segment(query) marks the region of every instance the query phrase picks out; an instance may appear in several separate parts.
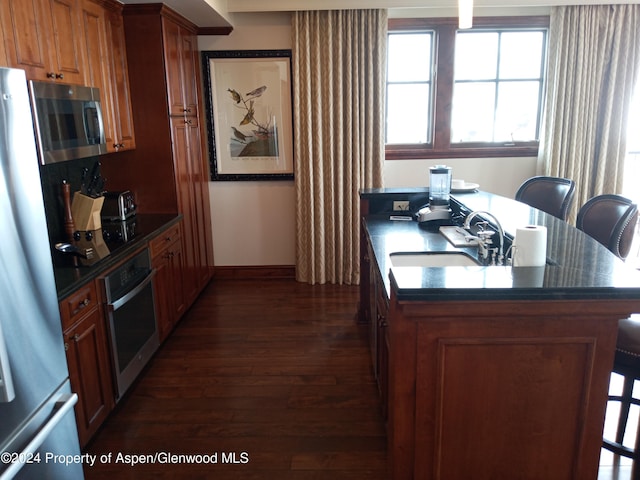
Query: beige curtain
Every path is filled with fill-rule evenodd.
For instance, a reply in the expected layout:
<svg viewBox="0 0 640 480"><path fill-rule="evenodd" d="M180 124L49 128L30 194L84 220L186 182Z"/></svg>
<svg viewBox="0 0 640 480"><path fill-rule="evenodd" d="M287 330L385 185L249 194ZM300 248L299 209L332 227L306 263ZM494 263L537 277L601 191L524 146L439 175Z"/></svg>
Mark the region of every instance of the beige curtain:
<svg viewBox="0 0 640 480"><path fill-rule="evenodd" d="M296 257L296 277L298 281L312 283L358 284L359 277L359 188L382 187L382 171L384 156L384 94L385 90L387 14L385 10L329 11L297 12L293 15L293 47L292 52L293 74L297 220Z"/></svg>
<svg viewBox="0 0 640 480"><path fill-rule="evenodd" d="M539 157L544 174L572 178L576 183L576 195L569 219L573 222L580 206L593 196L606 193L621 193L626 145L626 122L640 63L640 5L553 6L550 21L548 79L543 129Z"/></svg>

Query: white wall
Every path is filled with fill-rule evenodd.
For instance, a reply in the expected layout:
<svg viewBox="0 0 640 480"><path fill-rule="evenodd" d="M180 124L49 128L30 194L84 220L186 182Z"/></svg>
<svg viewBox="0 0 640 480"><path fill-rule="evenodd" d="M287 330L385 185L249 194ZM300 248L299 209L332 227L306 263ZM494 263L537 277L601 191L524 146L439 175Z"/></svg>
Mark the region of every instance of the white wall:
<svg viewBox="0 0 640 480"><path fill-rule="evenodd" d="M520 184L528 178L536 174L536 158L525 158L461 159L437 160L403 160L385 161L384 174L385 187L407 187L428 186L429 178L429 167L433 165L442 164L452 167L453 178L462 179L467 182L478 183L481 189L487 191L512 198Z"/></svg>
<svg viewBox="0 0 640 480"><path fill-rule="evenodd" d="M220 266L295 265L295 191L293 181L270 181L230 182L224 181L209 183L212 218L214 257L215 265ZM266 50L291 48L291 22L289 13L270 13L266 14L237 14L233 15L234 29L229 36L199 36L198 41L199 50Z"/></svg>
<svg viewBox="0 0 640 480"><path fill-rule="evenodd" d="M295 190L293 181L277 181L226 182L210 182L210 193L215 265L221 266L295 265ZM445 164L453 167L454 177L479 184L483 190L512 197L520 183L536 173L536 158L498 158L492 159L408 160L385 161L384 169L385 187L411 187L428 185L428 167L437 164ZM291 49L290 15L286 13L265 13L261 14L233 14L234 30L229 36L199 36L198 41L199 50L244 50Z"/></svg>

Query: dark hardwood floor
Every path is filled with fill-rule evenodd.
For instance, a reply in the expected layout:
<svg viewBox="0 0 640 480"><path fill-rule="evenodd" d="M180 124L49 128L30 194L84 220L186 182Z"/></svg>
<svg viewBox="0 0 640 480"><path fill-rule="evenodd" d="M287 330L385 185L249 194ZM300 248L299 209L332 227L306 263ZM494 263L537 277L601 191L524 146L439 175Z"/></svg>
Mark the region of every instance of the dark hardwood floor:
<svg viewBox="0 0 640 480"><path fill-rule="evenodd" d="M355 324L358 287L327 285L312 286L289 280L226 280L211 283L158 352L145 372L121 402L85 451L98 456L94 467L85 467L86 479L188 479L369 480L386 480L386 440L375 383L372 376L366 328ZM630 463L624 460L621 467L604 453L598 480L621 480L630 478ZM166 454L188 454L217 455L217 463L167 463ZM130 466L126 455L156 455L161 455L149 463Z"/></svg>
<svg viewBox="0 0 640 480"><path fill-rule="evenodd" d="M294 280L229 280L212 282L158 352L143 375L123 399L85 451L99 456L95 466L85 468L86 479L162 478L269 479L386 479L386 440L375 383L371 371L366 328L357 326L354 320L358 295L357 287L300 284ZM157 453L217 455L217 464L149 463L132 466L117 462L119 456Z"/></svg>

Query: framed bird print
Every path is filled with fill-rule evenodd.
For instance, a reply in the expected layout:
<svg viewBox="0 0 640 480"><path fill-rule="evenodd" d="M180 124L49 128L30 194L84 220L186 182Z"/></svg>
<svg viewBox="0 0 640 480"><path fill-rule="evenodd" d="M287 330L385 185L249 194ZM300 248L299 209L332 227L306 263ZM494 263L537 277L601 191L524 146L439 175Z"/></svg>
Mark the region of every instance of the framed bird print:
<svg viewBox="0 0 640 480"><path fill-rule="evenodd" d="M211 179L220 181L271 180L294 179L291 78L291 50L244 50L240 51L202 51L202 61L205 84L205 99Z"/></svg>

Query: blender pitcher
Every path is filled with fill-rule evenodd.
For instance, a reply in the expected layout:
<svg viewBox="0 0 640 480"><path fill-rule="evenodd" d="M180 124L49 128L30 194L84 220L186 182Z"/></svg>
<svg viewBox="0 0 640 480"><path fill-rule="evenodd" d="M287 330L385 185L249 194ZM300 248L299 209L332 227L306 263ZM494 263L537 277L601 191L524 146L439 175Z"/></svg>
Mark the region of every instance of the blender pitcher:
<svg viewBox="0 0 640 480"><path fill-rule="evenodd" d="M449 209L450 195L452 175L452 171L451 167L441 165L438 165L430 167L429 202L430 209Z"/></svg>

